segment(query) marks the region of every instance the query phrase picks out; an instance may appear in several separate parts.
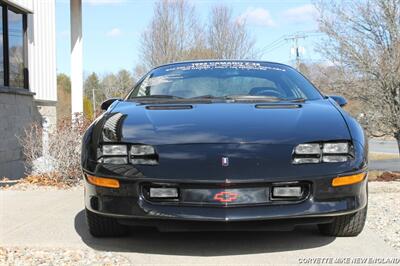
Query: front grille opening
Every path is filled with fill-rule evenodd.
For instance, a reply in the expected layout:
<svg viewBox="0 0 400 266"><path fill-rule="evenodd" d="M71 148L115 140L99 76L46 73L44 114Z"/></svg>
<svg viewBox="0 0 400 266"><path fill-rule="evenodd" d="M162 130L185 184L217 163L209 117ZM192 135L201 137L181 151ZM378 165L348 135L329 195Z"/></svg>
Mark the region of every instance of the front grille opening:
<svg viewBox="0 0 400 266"><path fill-rule="evenodd" d="M271 185L270 197L271 201L300 201L305 199L309 196L310 192L310 184L306 183L298 182L291 182L287 183L283 182L284 183L275 183Z"/></svg>
<svg viewBox="0 0 400 266"><path fill-rule="evenodd" d="M141 184L141 190L143 198L150 202L160 204L169 204L187 206L210 206L223 207L246 206L281 204L295 204L304 200L309 197L311 184L304 181L295 181L293 182L285 182L254 184L237 184L227 187L221 187L221 185L177 184L147 183ZM172 197L163 197L156 198L151 196L150 188L176 189L177 193ZM298 194L278 194L274 193L274 187L291 188L297 188Z"/></svg>
<svg viewBox="0 0 400 266"><path fill-rule="evenodd" d="M169 185L157 184L146 184L142 185L142 194L147 200L155 202L179 202L180 198L180 191L178 186L167 184ZM151 193L151 189L176 189L177 193L177 195L176 196L164 197L152 197Z"/></svg>

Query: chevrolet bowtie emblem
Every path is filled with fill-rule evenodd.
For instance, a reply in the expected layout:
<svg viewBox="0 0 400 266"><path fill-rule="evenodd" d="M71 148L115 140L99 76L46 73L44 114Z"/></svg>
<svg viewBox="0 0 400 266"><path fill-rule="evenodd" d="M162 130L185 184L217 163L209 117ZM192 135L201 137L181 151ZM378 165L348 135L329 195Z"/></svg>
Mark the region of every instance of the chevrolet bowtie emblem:
<svg viewBox="0 0 400 266"><path fill-rule="evenodd" d="M227 157L222 157L221 163L223 167L225 167L229 166L229 158Z"/></svg>
<svg viewBox="0 0 400 266"><path fill-rule="evenodd" d="M216 194L215 193L214 200L215 200L219 201L223 203L235 201L238 197L239 195L236 193L224 191L223 191Z"/></svg>

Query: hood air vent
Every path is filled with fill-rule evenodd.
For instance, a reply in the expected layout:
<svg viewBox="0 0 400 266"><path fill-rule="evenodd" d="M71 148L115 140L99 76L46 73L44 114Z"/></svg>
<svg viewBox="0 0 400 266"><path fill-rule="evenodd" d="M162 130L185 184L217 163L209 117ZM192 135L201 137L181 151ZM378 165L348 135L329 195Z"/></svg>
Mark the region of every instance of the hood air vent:
<svg viewBox="0 0 400 266"><path fill-rule="evenodd" d="M145 109L152 110L182 110L191 109L194 107L191 105L150 105L145 107L147 108Z"/></svg>
<svg viewBox="0 0 400 266"><path fill-rule="evenodd" d="M260 109L293 109L300 108L303 106L300 104L259 104L255 105L255 108Z"/></svg>

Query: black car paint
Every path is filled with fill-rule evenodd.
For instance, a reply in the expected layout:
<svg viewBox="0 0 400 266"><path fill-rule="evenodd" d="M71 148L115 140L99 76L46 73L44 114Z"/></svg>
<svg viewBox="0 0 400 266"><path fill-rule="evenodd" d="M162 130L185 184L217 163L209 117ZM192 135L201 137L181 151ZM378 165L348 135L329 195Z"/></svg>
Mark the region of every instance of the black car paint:
<svg viewBox="0 0 400 266"><path fill-rule="evenodd" d="M358 123L351 117L331 98L302 102L295 108L274 108L262 109L256 108L257 103L235 103L222 101L211 103L184 103L180 105L191 105L190 109L148 110L148 105L130 101L114 101L105 113L89 127L83 139L82 152L82 167L85 174L120 179L120 189L102 188L85 183L85 204L88 209L94 212L123 219L131 218L215 221L238 221L284 219L333 216L354 212L366 206L367 202L367 180L354 185L339 187L331 187L332 178L342 175L367 171L367 161L368 147L364 132ZM311 189L309 196L299 202L272 201L265 204L253 206L232 206L227 204L223 207L190 205L177 202L152 202L144 197L142 191L143 184L152 184L164 186L192 186L196 188L212 187L221 189L250 186L270 188L273 183L298 182L309 182ZM136 165L113 165L98 163L96 154L101 138L102 126L109 115L118 112L127 115L123 123L121 143L154 145L159 157L159 164L154 166ZM343 141L351 141L354 159L344 163L329 163L294 165L291 162L294 147L302 142ZM220 162L222 155L230 158L230 167L222 167ZM157 106L167 106L172 104L166 103Z"/></svg>

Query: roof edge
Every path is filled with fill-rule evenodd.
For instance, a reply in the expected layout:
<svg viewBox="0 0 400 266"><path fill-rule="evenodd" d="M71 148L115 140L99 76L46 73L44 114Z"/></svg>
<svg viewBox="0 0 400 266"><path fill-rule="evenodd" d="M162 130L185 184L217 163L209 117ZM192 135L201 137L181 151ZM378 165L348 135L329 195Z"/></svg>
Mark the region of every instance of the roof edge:
<svg viewBox="0 0 400 266"><path fill-rule="evenodd" d="M20 4L11 0L4 0L5 3L17 9L27 13L30 14L34 14L33 9L27 8L27 7Z"/></svg>

